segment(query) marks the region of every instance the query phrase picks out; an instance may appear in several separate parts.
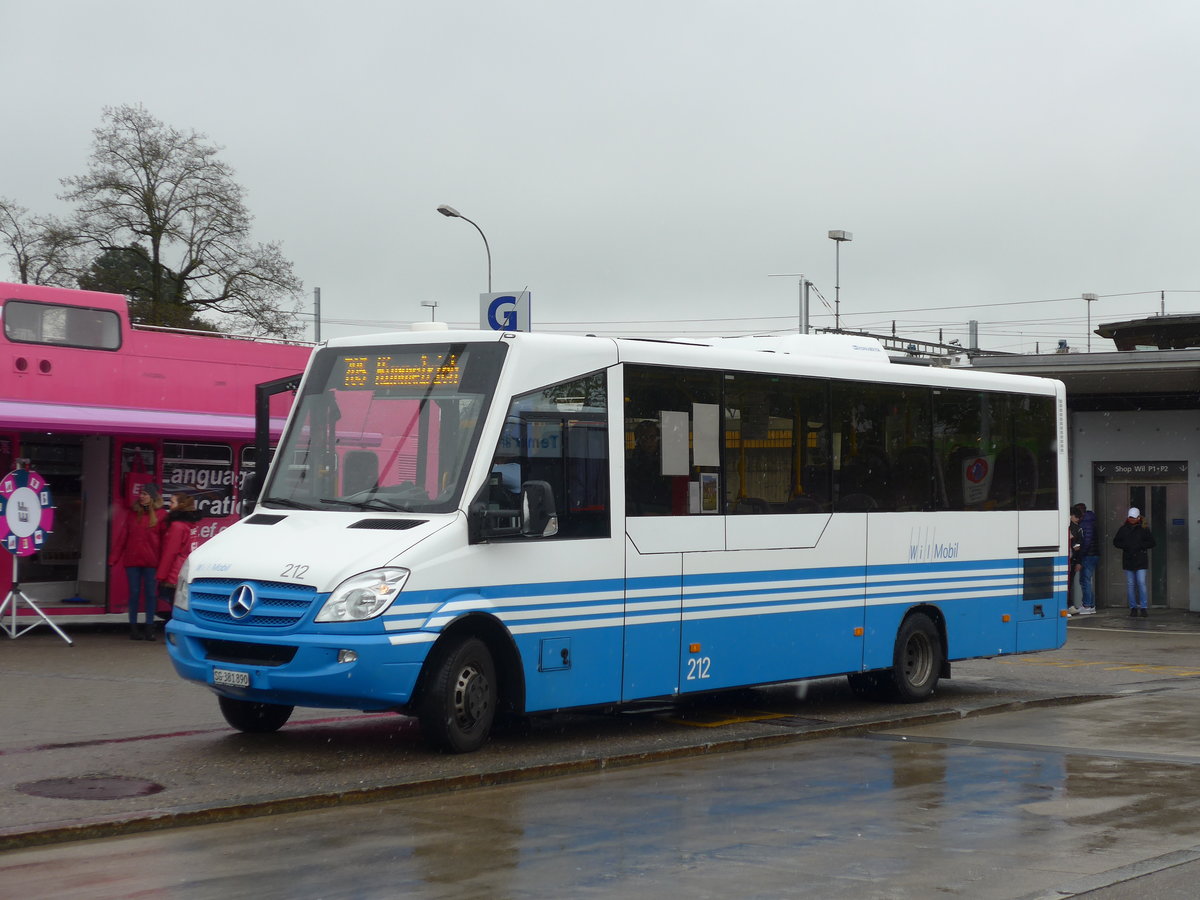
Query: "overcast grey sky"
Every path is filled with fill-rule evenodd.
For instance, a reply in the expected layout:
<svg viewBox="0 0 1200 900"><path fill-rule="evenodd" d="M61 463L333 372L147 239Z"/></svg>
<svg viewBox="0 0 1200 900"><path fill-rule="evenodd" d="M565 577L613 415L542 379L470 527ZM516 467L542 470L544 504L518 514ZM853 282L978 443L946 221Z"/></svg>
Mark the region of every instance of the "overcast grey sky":
<svg viewBox="0 0 1200 900"><path fill-rule="evenodd" d="M1200 5L1193 0L1057 0L853 2L672 0L396 2L281 0L41 0L0 0L0 69L5 85L0 192L37 213L64 213L58 179L83 172L103 107L137 102L166 124L207 134L247 191L258 241L280 241L308 292L321 287L325 338L429 318L420 301L437 300L439 319L474 327L487 276L483 243L471 225L435 213L446 202L479 223L492 247L494 289L532 291L534 329L635 334L727 334L796 329L797 279L767 275L805 272L833 304L836 256L830 228L854 233L841 252L841 325L929 339L965 337L968 319L978 319L984 348L1017 351L1086 345L1084 292L1097 293L1092 323L1200 307L1200 115ZM814 296L814 327L834 321Z"/></svg>

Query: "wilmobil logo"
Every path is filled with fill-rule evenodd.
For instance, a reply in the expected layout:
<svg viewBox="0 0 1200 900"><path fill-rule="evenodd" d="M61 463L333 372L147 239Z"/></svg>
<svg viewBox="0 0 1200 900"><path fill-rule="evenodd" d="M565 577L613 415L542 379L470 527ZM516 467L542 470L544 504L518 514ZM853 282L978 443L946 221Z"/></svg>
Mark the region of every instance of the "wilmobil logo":
<svg viewBox="0 0 1200 900"><path fill-rule="evenodd" d="M960 544L957 540L938 542L935 528L914 528L910 533L909 561L941 561L957 559L959 555Z"/></svg>

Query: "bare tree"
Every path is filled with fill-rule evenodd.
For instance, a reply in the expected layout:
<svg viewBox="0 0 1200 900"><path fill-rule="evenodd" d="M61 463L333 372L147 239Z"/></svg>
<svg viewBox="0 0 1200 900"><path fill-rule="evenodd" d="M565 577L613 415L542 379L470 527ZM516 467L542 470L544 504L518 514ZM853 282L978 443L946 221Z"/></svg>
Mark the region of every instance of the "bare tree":
<svg viewBox="0 0 1200 900"><path fill-rule="evenodd" d="M12 269L19 282L26 283L72 287L76 285L76 275L81 264L80 240L74 229L52 217L38 218L32 217L27 209L6 198L0 197L0 238L12 257Z"/></svg>
<svg viewBox="0 0 1200 900"><path fill-rule="evenodd" d="M148 257L149 284L145 320L169 320L180 305L244 331L294 337L301 329L296 315L302 285L278 245L250 243L251 216L246 208L243 188L234 181L232 168L217 158L220 148L208 142L204 134L177 131L156 119L140 105L105 108L103 124L94 131L94 144L87 173L63 180L63 199L78 204L77 235L102 253L143 246Z"/></svg>

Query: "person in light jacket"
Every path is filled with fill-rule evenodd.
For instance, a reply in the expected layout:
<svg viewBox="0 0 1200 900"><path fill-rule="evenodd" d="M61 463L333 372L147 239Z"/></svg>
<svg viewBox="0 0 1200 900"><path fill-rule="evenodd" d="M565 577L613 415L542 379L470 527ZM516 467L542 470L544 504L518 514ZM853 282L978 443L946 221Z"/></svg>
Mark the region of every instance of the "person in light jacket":
<svg viewBox="0 0 1200 900"><path fill-rule="evenodd" d="M131 640L153 639L153 619L157 600L156 571L160 559L162 523L166 516L158 487L152 483L141 486L131 509L118 521L108 565L114 567L120 565L125 568L129 587L128 615ZM139 606L144 606L144 629L139 631L137 624Z"/></svg>
<svg viewBox="0 0 1200 900"><path fill-rule="evenodd" d="M181 569L192 548L193 526L203 518L203 514L196 509L194 498L188 494L176 492L172 494L165 522L160 556L156 576L160 592L168 598L173 596ZM154 640L152 631L148 640Z"/></svg>
<svg viewBox="0 0 1200 900"><path fill-rule="evenodd" d="M1155 546L1155 539L1149 529L1144 526L1139 508L1129 508L1125 523L1121 525L1113 539L1114 546L1122 550L1122 566L1125 575L1130 616L1148 617L1148 598L1146 581L1147 571L1149 567L1149 550Z"/></svg>

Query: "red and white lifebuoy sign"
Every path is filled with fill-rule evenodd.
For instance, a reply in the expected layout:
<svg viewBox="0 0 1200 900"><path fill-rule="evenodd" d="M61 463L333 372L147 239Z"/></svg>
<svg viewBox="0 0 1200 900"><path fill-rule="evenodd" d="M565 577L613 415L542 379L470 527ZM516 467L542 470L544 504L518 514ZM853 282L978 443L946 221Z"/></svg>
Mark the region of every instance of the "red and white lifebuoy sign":
<svg viewBox="0 0 1200 900"><path fill-rule="evenodd" d="M41 549L47 536L53 531L54 509L47 483L34 471L27 469L17 469L6 475L0 483L0 540L5 550L18 557L30 556Z"/></svg>

